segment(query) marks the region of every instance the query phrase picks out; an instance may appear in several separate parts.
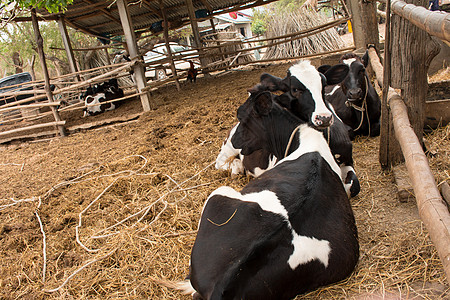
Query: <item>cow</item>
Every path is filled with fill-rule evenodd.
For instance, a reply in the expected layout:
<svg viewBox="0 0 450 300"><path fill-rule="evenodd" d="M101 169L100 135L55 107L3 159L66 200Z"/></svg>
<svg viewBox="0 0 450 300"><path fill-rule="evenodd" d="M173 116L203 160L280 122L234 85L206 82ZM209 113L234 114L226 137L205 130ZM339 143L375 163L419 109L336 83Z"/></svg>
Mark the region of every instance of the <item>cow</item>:
<svg viewBox="0 0 450 300"><path fill-rule="evenodd" d="M332 104L337 114L346 125L350 126L349 135L352 140L357 135L379 136L380 132L381 101L370 80L366 71L368 63L368 51L361 57L354 53L345 54L340 58L340 62L349 65L349 72L346 78L340 83L334 86L327 86L325 96L326 100ZM323 72L331 66L322 66L318 69Z"/></svg>
<svg viewBox="0 0 450 300"><path fill-rule="evenodd" d="M340 65L328 69L324 74L319 74L309 61L304 61L289 69L287 78L282 79L266 73L261 76L260 83L248 90L253 93L266 90L273 91L283 91L284 93L276 98L279 104L288 109L298 117L323 132L329 143L332 152L341 168L341 175L346 184L346 190L349 197L355 197L360 191L360 184L353 167L352 144L347 134L349 128L335 115L333 108L323 101L324 88L326 84L335 84L344 78L348 71L348 66ZM265 153L261 150L254 153L250 156L243 156L238 149L231 144L231 137L236 130L232 130L225 141L217 158L215 168L225 170L230 170L232 175L246 172L252 176L257 177L268 169L274 166L275 162L283 157L277 157L270 153ZM320 129L324 127L322 123L314 124L314 108L316 107L326 107L332 118L328 124L330 128ZM318 86L314 86L314 77Z"/></svg>
<svg viewBox="0 0 450 300"><path fill-rule="evenodd" d="M86 106L83 110L84 112L84 117L96 115L106 111L113 110L119 107L122 103L122 101L118 101L109 103L103 103L108 101L124 97L124 92L118 85L117 79L110 79L110 80L101 84L97 84L92 87L88 87L82 96Z"/></svg>
<svg viewBox="0 0 450 300"><path fill-rule="evenodd" d="M353 272L359 257L359 246L354 216L340 177L340 171L322 134L281 106L274 100L276 96L269 92L260 92L251 96L237 111L240 124L232 138L233 144L240 148L243 155L248 155L262 148L280 157L287 151L287 156L276 163L274 167L249 183L239 192L229 187L220 187L211 193L204 205L195 242L191 254L189 280L176 284L177 288L192 294L194 299L209 299L283 300L344 279ZM292 148L285 147L293 132Z"/></svg>

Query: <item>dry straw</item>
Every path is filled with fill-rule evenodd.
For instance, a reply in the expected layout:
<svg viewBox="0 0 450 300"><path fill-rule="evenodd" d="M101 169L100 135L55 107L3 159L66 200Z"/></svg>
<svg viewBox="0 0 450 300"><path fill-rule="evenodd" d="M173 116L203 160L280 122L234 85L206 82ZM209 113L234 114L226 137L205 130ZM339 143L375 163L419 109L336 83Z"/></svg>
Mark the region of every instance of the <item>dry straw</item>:
<svg viewBox="0 0 450 300"><path fill-rule="evenodd" d="M4 196L0 203L0 298L21 298L27 296L35 299L189 299L189 297L161 286L150 278L182 280L187 276L190 252L193 244L203 203L213 190L224 184L240 190L250 179L243 176L234 178L211 167L228 130L234 125L236 108L246 99L246 89L260 77L261 70L253 72L241 72L225 75L211 85L207 79L194 87L188 86L177 99L163 98L176 93L175 87L166 87L154 100L167 104L142 116L137 123L92 131L47 143L11 146L2 150L0 191ZM302 295L297 299L362 299L393 298L442 299L449 296L449 288L437 254L418 216L415 202L400 203L396 200L392 174L381 171L377 161L379 138L358 138L354 144L355 167L362 185L362 193L351 201L358 227L360 246L360 260L354 273L345 281ZM436 156L428 158L437 182L449 181L449 140L450 126L433 131L427 138ZM288 66L274 66L263 71L283 77ZM94 253L85 250L80 244L91 250L99 250ZM81 244L77 243L76 226ZM230 92L230 84L237 87Z"/></svg>

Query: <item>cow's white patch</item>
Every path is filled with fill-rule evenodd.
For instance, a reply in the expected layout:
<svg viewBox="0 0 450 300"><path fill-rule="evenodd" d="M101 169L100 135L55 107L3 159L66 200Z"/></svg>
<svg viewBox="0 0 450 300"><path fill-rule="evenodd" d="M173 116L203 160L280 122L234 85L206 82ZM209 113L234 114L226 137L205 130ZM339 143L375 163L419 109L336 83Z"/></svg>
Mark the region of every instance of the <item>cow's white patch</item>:
<svg viewBox="0 0 450 300"><path fill-rule="evenodd" d="M295 235L293 239L294 251L291 255L288 261L290 268L294 270L298 266L309 262L315 259L317 259L323 263L326 268L328 266L329 254L331 252L331 248L327 240L319 240L315 238L311 238L299 235Z"/></svg>
<svg viewBox="0 0 450 300"><path fill-rule="evenodd" d="M353 167L351 166L343 166L345 165L341 166L341 178L344 184L344 188L346 192L348 197L350 197L351 193L351 188L353 184L353 180L349 183L345 183L345 181L349 172L353 172L355 175L356 173Z"/></svg>
<svg viewBox="0 0 450 300"><path fill-rule="evenodd" d="M292 153L288 156L278 162L277 165L285 161L295 160L305 153L318 152L325 160L330 166L333 171L341 178L341 171L334 158L325 139L321 133L305 124L300 125L299 133L299 140L300 144L298 149L297 149Z"/></svg>
<svg viewBox="0 0 450 300"><path fill-rule="evenodd" d="M289 220L288 212L282 204L274 192L267 190L255 193L251 193L243 195L230 187L222 186L212 192L204 206L205 207L210 198L215 195L220 195L243 201L256 203L264 210L282 216L290 229L292 234L292 244L294 249L287 262L292 270L296 269L299 265L304 264L316 259L320 261L326 268L328 265L329 254L331 251L328 240L319 240L313 237L309 237L298 235L293 228Z"/></svg>
<svg viewBox="0 0 450 300"><path fill-rule="evenodd" d="M315 103L315 109L311 117L312 123L318 126L323 124L316 124L316 116L331 117L331 112L325 105L324 101L322 97L322 80L319 73L314 66L311 65L310 61L304 60L293 66L289 70L292 76L295 76L311 93L313 99Z"/></svg>
<svg viewBox="0 0 450 300"><path fill-rule="evenodd" d="M273 168L275 165L277 161L277 157L276 157L273 155L269 155L268 160L268 167L265 169L264 169L257 167L252 171L254 172L248 171L248 172L251 176L255 177L259 177L261 175L265 172Z"/></svg>
<svg viewBox="0 0 450 300"><path fill-rule="evenodd" d="M238 122L231 130L229 135L224 144L222 145L221 150L216 160L215 167L220 170L232 170L232 174L236 174L243 173L243 169L242 162L236 162L233 158L240 154L240 150L235 148L232 144L231 139L236 131L239 124Z"/></svg>
<svg viewBox="0 0 450 300"><path fill-rule="evenodd" d="M349 66L354 62L356 61L356 58L351 58L347 59L345 59L344 58L343 63Z"/></svg>
<svg viewBox="0 0 450 300"><path fill-rule="evenodd" d="M326 93L326 96L330 96L334 94L340 87L340 85L336 85L329 93Z"/></svg>

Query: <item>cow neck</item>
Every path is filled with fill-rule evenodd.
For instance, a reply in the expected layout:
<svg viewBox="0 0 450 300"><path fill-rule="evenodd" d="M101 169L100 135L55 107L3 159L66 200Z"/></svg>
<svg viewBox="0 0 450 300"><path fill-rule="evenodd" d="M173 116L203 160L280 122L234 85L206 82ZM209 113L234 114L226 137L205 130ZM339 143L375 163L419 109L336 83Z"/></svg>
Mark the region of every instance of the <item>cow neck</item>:
<svg viewBox="0 0 450 300"><path fill-rule="evenodd" d="M365 82L365 95L362 101L361 107L355 104L350 101L346 101L346 105L360 112L361 112L361 120L359 125L356 129L352 129L355 131L359 130L362 126L364 121L364 116L366 115L367 120L369 124L369 135L370 133L370 123L367 106L367 99L369 87L368 82L368 78L367 74L364 74Z"/></svg>
<svg viewBox="0 0 450 300"><path fill-rule="evenodd" d="M277 113L271 114L265 120L265 125L267 137L269 151L275 155L276 157L280 159L291 153L298 148L298 143L293 144L289 142L290 138L298 141L298 132L294 133L295 138L290 136L292 136L292 132L300 125L305 123L295 116L286 110L280 107L277 108Z"/></svg>

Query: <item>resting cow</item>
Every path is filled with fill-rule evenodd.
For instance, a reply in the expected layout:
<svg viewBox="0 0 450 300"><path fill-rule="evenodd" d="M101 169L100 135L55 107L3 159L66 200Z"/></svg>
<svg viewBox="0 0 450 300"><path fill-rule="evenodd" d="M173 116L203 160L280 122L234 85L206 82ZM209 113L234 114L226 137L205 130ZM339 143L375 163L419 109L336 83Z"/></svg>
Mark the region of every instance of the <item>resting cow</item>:
<svg viewBox="0 0 450 300"><path fill-rule="evenodd" d="M263 148L281 158L285 154L287 142L295 131L292 146L288 151L288 156L278 162L275 166L247 185L239 192L229 187L221 187L212 192L204 206L196 239L192 250L189 281L179 283L178 288L192 294L195 299L243 299L250 300L291 299L297 295L344 279L352 273L359 257L359 248L354 216L340 177L340 171L322 134L311 127L275 102L270 91L251 96L237 111L240 124L232 138L233 144L240 148L243 155L248 155Z"/></svg>
<svg viewBox="0 0 450 300"><path fill-rule="evenodd" d="M94 87L88 87L82 97L87 107L84 108L84 117L89 116L96 115L106 111L113 110L119 107L122 103L122 101L118 101L109 103L103 103L108 101L124 97L124 93L122 89L118 85L117 79L110 79L110 80L101 84L94 85Z"/></svg>
<svg viewBox="0 0 450 300"><path fill-rule="evenodd" d="M325 96L327 101L331 103L335 109L336 113L344 123L351 127L349 135L352 139L356 135L361 135L378 136L380 131L381 102L372 84L365 69L368 64L368 50L362 58L354 53L345 54L340 58L340 62L349 65L349 72L346 78L339 84L335 86L331 86L327 87ZM323 71L331 66L323 66L318 69Z"/></svg>
<svg viewBox="0 0 450 300"><path fill-rule="evenodd" d="M321 130L329 143L332 152L341 169L341 176L346 184L347 194L352 198L360 192L360 184L353 167L352 144L347 134L348 128L334 113L333 109L327 107L328 103L324 103L323 99L324 87L328 84L335 84L339 82L347 75L348 67L344 65L340 65L330 68L323 74L319 73L308 61L303 61L289 69L287 77L283 79L267 74L261 75L261 82L249 91L254 92L267 90L286 92L277 98L277 102L301 119L317 129L323 128L331 124L329 128ZM277 160L282 158L261 150L254 153L250 156L243 156L237 147L233 146L231 138L235 130L239 124L237 124L230 133L229 137L225 141L216 160L216 169L231 170L232 175L246 172L251 175L257 177L265 171L273 166ZM321 113L316 112L317 108L322 109ZM317 122L317 120L325 120L326 122ZM320 115L324 117L320 118L314 117Z"/></svg>

